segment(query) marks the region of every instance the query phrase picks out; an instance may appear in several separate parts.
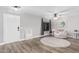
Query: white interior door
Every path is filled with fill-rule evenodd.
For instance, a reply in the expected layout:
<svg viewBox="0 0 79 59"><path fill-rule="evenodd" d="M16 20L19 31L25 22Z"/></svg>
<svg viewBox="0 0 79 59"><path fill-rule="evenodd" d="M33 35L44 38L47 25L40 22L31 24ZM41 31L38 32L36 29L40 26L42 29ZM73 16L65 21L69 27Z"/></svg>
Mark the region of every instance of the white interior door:
<svg viewBox="0 0 79 59"><path fill-rule="evenodd" d="M4 33L3 37L4 35L4 40L2 41L8 42L12 42L20 40L20 28L19 30L20 26L20 16L9 14L4 14L3 16L4 22L3 20L4 26L3 24L4 29Z"/></svg>

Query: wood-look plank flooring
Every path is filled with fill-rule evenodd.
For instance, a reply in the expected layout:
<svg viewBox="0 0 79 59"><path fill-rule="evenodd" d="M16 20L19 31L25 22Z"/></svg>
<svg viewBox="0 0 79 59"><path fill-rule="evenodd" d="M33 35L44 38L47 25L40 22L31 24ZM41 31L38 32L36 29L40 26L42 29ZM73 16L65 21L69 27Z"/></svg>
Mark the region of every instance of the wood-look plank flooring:
<svg viewBox="0 0 79 59"><path fill-rule="evenodd" d="M70 46L66 48L54 48L47 46L43 45L40 41L40 38L36 38L34 39L21 41L16 42L3 45L0 46L0 53L79 53L79 40L71 39L66 39L71 42L71 46Z"/></svg>

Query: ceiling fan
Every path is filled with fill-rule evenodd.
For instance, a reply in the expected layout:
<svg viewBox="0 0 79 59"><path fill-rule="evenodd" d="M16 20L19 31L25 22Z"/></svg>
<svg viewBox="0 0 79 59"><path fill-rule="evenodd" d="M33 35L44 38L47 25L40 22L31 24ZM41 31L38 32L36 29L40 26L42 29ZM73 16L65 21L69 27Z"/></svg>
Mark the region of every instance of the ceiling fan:
<svg viewBox="0 0 79 59"><path fill-rule="evenodd" d="M70 8L68 9L57 12L54 13L53 16L56 17L64 15L68 13L68 11L72 10Z"/></svg>
<svg viewBox="0 0 79 59"><path fill-rule="evenodd" d="M74 10L72 8L68 8L57 12L56 10L54 11L49 11L47 17L45 18L50 19L52 19L53 17L54 20L60 18L58 17L63 17L61 16L65 15L69 13L69 11Z"/></svg>

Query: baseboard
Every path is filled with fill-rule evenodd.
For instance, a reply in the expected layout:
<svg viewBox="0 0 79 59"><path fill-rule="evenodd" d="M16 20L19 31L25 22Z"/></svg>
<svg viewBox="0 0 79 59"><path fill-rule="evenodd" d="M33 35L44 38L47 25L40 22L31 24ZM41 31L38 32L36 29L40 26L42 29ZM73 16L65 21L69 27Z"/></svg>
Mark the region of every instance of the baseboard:
<svg viewBox="0 0 79 59"><path fill-rule="evenodd" d="M38 38L46 36L47 35L37 35L39 36L34 36L27 39L22 39L17 41L7 42L1 42L0 45L3 45L12 43L20 41L29 40L34 38Z"/></svg>

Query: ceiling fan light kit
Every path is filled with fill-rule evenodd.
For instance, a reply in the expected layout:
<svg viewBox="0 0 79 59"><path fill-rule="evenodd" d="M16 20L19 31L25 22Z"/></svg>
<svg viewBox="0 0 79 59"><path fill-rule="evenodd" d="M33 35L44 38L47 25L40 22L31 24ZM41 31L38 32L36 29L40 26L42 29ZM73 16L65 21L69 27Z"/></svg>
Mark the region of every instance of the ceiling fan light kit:
<svg viewBox="0 0 79 59"><path fill-rule="evenodd" d="M57 17L53 17L54 20L57 20L59 18Z"/></svg>

